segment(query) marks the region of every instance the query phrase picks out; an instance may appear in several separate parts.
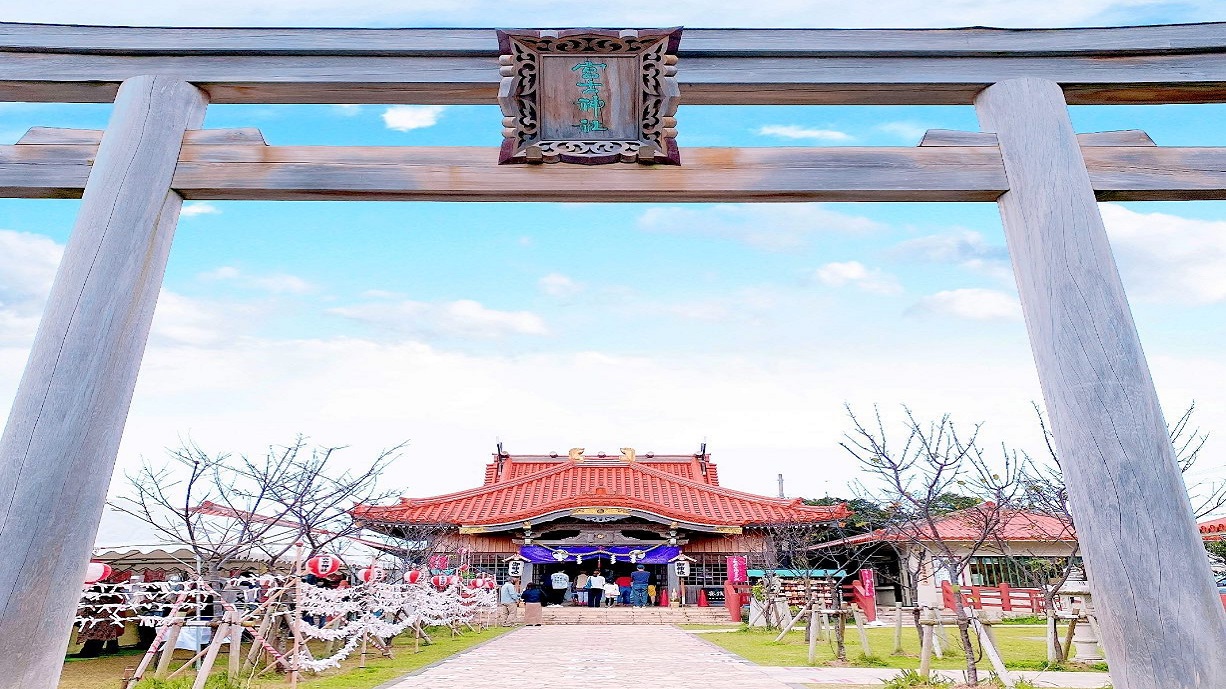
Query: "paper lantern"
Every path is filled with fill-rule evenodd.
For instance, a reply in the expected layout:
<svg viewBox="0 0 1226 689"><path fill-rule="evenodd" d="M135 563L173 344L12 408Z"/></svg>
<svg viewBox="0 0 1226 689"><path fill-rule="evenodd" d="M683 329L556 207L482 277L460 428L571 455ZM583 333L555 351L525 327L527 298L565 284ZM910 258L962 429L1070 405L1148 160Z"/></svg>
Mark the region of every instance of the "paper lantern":
<svg viewBox="0 0 1226 689"><path fill-rule="evenodd" d="M84 581L85 584L93 584L109 577L112 572L112 567L104 563L92 561L88 563Z"/></svg>
<svg viewBox="0 0 1226 689"><path fill-rule="evenodd" d="M440 575L436 575L430 579L430 583L436 588L440 590L447 588L450 584L451 577Z"/></svg>
<svg viewBox="0 0 1226 689"><path fill-rule="evenodd" d="M461 564L457 569L457 571L461 572L465 572L469 571L471 565L467 564Z"/></svg>
<svg viewBox="0 0 1226 689"><path fill-rule="evenodd" d="M485 579L478 577L468 581L468 587L471 589L479 589L485 587Z"/></svg>
<svg viewBox="0 0 1226 689"><path fill-rule="evenodd" d="M378 567L373 566L360 570L359 577L364 583L370 583L384 580L386 577L386 572Z"/></svg>
<svg viewBox="0 0 1226 689"><path fill-rule="evenodd" d="M454 585L460 582L460 577L456 575L451 575L446 577L447 585Z"/></svg>
<svg viewBox="0 0 1226 689"><path fill-rule="evenodd" d="M342 563L339 557L331 555L321 555L309 559L307 562L307 568L310 573L318 577L326 577L338 571Z"/></svg>
<svg viewBox="0 0 1226 689"><path fill-rule="evenodd" d="M422 579L424 575L421 570L414 569L409 571L404 574L404 579L407 584L415 584L422 583Z"/></svg>
<svg viewBox="0 0 1226 689"><path fill-rule="evenodd" d="M497 583L493 578L489 578L484 581L485 588L491 590L497 588Z"/></svg>

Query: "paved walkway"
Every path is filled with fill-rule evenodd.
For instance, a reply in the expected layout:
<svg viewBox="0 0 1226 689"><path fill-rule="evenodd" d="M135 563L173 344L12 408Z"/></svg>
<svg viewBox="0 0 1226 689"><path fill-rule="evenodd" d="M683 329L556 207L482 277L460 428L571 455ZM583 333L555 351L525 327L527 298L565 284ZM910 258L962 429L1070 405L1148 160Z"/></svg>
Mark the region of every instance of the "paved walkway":
<svg viewBox="0 0 1226 689"><path fill-rule="evenodd" d="M521 686L536 689L573 689L586 686L646 686L660 683L672 687L700 687L704 689L791 689L790 683L768 676L762 669L673 626L562 625L522 628L494 640L470 652L453 657L390 686L394 689L467 689L484 686Z"/></svg>
<svg viewBox="0 0 1226 689"><path fill-rule="evenodd" d="M795 689L808 684L880 686L882 680L895 676L898 670L873 668L771 667L754 665L701 639L698 635L667 625L556 625L518 629L468 652L459 654L390 685L390 689L470 689L482 686L529 686L535 689L572 689L596 683L612 686L646 686L663 677L668 686L708 689ZM1022 672L1021 676L1031 679L1040 687L1101 688L1110 681L1106 673ZM640 649L629 653L625 649Z"/></svg>

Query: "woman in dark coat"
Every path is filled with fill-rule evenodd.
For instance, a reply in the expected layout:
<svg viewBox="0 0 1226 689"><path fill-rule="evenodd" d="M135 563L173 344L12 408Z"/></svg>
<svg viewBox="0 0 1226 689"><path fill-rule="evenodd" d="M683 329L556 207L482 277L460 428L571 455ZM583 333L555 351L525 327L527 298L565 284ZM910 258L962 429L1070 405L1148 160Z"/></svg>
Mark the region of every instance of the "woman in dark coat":
<svg viewBox="0 0 1226 689"><path fill-rule="evenodd" d="M534 582L528 584L526 590L521 594L525 609L524 616L524 626L542 626L542 620L543 616L542 609L545 598L545 591Z"/></svg>

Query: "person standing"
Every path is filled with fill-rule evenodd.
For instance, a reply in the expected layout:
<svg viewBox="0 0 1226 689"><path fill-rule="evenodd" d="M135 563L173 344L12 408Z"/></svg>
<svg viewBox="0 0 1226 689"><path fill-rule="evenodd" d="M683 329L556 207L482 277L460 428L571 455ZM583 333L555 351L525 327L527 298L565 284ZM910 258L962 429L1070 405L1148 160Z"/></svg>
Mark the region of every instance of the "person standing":
<svg viewBox="0 0 1226 689"><path fill-rule="evenodd" d="M604 587L605 593L605 601L607 606L611 607L619 603L620 595L620 588L612 577L611 571Z"/></svg>
<svg viewBox="0 0 1226 689"><path fill-rule="evenodd" d="M550 579L552 590L552 595L551 602L553 606L560 607L564 601L565 594L570 584L570 579L567 573L561 569L551 574Z"/></svg>
<svg viewBox="0 0 1226 689"><path fill-rule="evenodd" d="M631 589L630 598L631 602L634 607L646 607L648 598L648 588L651 578L651 574L645 570L645 566L640 564L630 577L631 581Z"/></svg>
<svg viewBox="0 0 1226 689"><path fill-rule="evenodd" d="M588 607L600 607L601 601L604 594L605 579L598 569L588 580Z"/></svg>
<svg viewBox="0 0 1226 689"><path fill-rule="evenodd" d="M524 603L524 626L542 626L543 615L542 610L543 604L546 599L545 591L534 582L529 582L526 589L522 594L522 599Z"/></svg>
<svg viewBox="0 0 1226 689"><path fill-rule="evenodd" d="M518 587L520 580L513 577L502 585L499 595L499 625L504 626L514 626L517 622L518 615L517 606L521 598Z"/></svg>
<svg viewBox="0 0 1226 689"><path fill-rule="evenodd" d="M621 605L630 605L631 586L632 582L629 574L620 576L615 580L618 587L618 600Z"/></svg>
<svg viewBox="0 0 1226 689"><path fill-rule="evenodd" d="M575 591L577 604L583 606L587 606L588 596L588 585L589 573L581 571L575 579Z"/></svg>

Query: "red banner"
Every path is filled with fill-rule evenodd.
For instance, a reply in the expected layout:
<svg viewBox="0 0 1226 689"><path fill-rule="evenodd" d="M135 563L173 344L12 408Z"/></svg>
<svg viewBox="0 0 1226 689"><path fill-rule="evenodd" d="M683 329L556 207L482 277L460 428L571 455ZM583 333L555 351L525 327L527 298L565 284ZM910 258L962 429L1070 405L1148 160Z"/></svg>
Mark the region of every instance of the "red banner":
<svg viewBox="0 0 1226 689"><path fill-rule="evenodd" d="M726 559L727 563L728 581L735 583L744 583L748 581L747 566L747 558L743 556L728 556Z"/></svg>
<svg viewBox="0 0 1226 689"><path fill-rule="evenodd" d="M871 569L860 569L859 574L859 581L853 582L853 588L855 592L856 601L860 606L869 622L875 621L877 617L877 612L875 598L875 572Z"/></svg>

